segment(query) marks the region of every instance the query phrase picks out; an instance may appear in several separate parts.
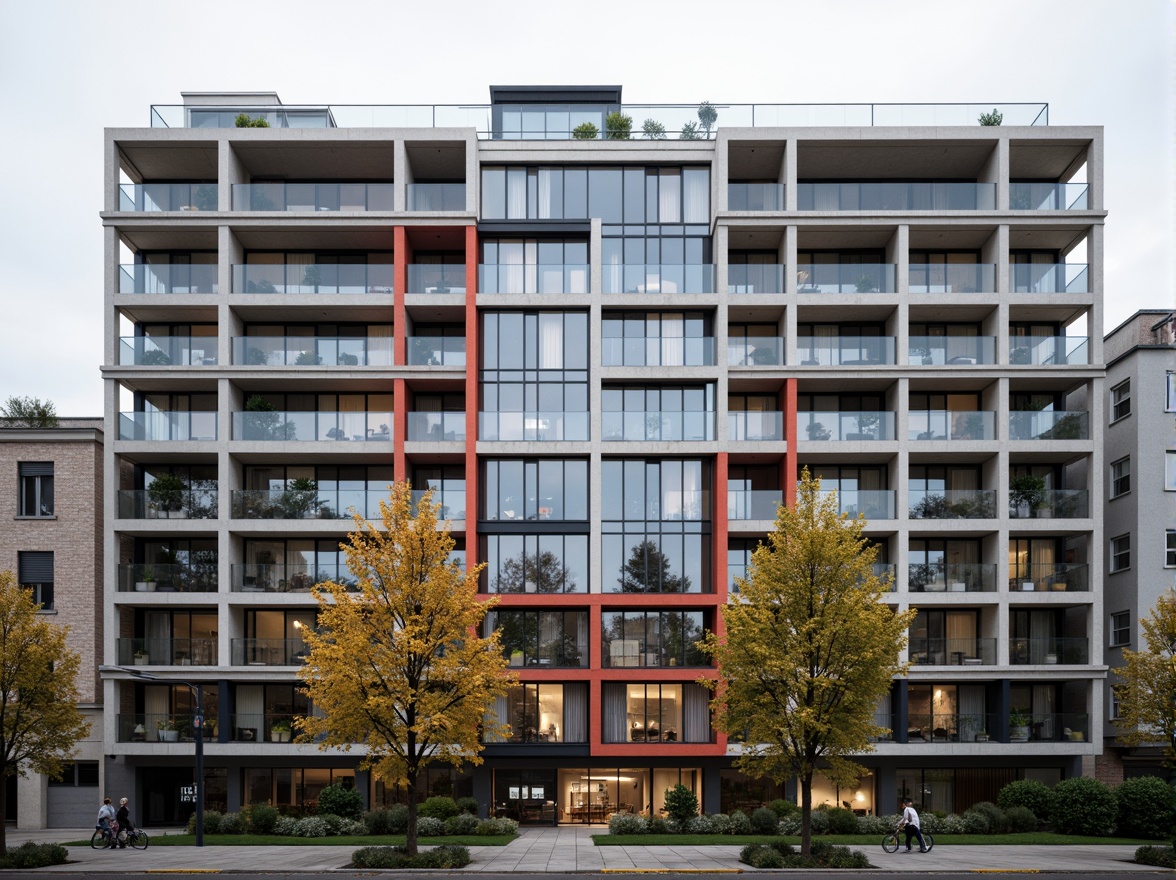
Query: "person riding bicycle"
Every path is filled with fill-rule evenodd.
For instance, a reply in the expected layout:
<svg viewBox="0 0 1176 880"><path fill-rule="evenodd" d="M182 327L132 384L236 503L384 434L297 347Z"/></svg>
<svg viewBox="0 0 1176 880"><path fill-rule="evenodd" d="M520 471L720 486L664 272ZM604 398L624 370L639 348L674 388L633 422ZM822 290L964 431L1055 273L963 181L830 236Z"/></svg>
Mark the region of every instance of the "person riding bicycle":
<svg viewBox="0 0 1176 880"><path fill-rule="evenodd" d="M913 801L909 798L905 798L902 819L899 826L899 830L905 830L906 840L906 853L912 853L912 837L917 837L920 844L919 853L926 853L928 849L921 833L920 820L917 812L913 806Z"/></svg>
<svg viewBox="0 0 1176 880"><path fill-rule="evenodd" d="M101 828L105 837L112 839L112 833L111 823L116 817L116 812L109 797L105 797L98 812L96 822L97 827Z"/></svg>
<svg viewBox="0 0 1176 880"><path fill-rule="evenodd" d="M129 815L128 799L124 797L120 799L120 805L116 815L116 820L118 824L118 834L122 836L120 840L117 836L116 841L119 848L125 848L127 837L135 830Z"/></svg>

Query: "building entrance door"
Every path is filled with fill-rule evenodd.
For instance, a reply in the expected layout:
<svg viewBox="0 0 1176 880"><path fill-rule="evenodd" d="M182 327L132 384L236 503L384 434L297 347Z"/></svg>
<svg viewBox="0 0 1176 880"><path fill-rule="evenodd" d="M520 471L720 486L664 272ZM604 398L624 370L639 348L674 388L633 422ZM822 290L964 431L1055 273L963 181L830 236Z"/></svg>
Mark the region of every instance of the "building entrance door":
<svg viewBox="0 0 1176 880"><path fill-rule="evenodd" d="M556 770L496 770L494 776L494 815L512 818L522 824L543 825L554 825L557 820L556 789Z"/></svg>

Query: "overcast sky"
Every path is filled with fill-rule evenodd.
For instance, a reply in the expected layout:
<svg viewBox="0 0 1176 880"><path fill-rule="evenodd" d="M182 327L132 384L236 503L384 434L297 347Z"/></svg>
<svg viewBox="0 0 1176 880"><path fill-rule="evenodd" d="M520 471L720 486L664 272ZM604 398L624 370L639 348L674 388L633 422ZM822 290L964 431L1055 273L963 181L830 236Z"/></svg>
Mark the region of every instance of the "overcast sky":
<svg viewBox="0 0 1176 880"><path fill-rule="evenodd" d="M1174 305L1176 110L1174 106L1174 8L1171 0L718 0L707 2L452 0L431 3L220 0L0 0L0 131L5 159L0 168L4 220L0 243L0 400L14 393L53 400L62 416L101 415L102 128L149 125L150 104L180 104L180 91L276 91L285 103L487 103L489 84L622 84L626 103L962 102L966 103L1049 102L1051 124L1104 125L1107 223L1105 333L1138 309Z"/></svg>

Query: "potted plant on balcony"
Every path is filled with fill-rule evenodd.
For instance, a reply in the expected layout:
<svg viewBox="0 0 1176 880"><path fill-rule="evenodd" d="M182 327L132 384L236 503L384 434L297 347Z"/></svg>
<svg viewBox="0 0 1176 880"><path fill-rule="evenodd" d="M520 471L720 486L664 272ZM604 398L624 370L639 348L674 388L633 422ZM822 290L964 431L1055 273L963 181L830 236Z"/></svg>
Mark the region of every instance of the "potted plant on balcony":
<svg viewBox="0 0 1176 880"><path fill-rule="evenodd" d="M909 349L908 363L912 364L919 363L923 365L931 365L933 361L931 350L929 348L918 346L914 346Z"/></svg>
<svg viewBox="0 0 1176 880"><path fill-rule="evenodd" d="M140 592L151 591L155 591L156 587L156 577L154 569L151 564L145 564L141 571L141 580L135 582L135 589Z"/></svg>
<svg viewBox="0 0 1176 880"><path fill-rule="evenodd" d="M174 518L182 513L184 494L187 488L185 481L178 475L172 472L164 472L155 476L148 488L148 495L153 510L165 518Z"/></svg>
<svg viewBox="0 0 1176 880"><path fill-rule="evenodd" d="M1009 498L1011 511L1015 516L1032 517L1035 511L1043 509L1047 506L1046 491L1046 483L1041 477L1031 474L1023 474L1011 479L1009 485Z"/></svg>
<svg viewBox="0 0 1176 880"><path fill-rule="evenodd" d="M144 648L139 648L134 653L134 665L139 666L149 665L149 656L147 650Z"/></svg>
<svg viewBox="0 0 1176 880"><path fill-rule="evenodd" d="M1028 742L1030 717L1028 709L1024 707L1013 707L1010 712L1009 718L1010 738L1010 742Z"/></svg>
<svg viewBox="0 0 1176 880"><path fill-rule="evenodd" d="M271 740L275 742L284 743L290 742L291 736L291 722L287 719L282 719L274 722L271 726Z"/></svg>
<svg viewBox="0 0 1176 880"><path fill-rule="evenodd" d="M174 742L178 741L179 732L176 724L174 720L170 718L164 718L156 721L155 724L159 741L164 742Z"/></svg>

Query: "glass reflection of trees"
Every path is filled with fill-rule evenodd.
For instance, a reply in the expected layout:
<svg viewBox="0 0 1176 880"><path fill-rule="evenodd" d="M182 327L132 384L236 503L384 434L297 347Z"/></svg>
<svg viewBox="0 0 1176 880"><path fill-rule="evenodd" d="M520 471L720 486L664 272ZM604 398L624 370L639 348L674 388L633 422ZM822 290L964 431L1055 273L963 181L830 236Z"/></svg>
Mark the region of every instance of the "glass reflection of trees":
<svg viewBox="0 0 1176 880"><path fill-rule="evenodd" d="M487 634L498 630L504 655L511 659L512 665L537 665L561 667L587 667L588 620L586 611L541 611L512 609L491 611L487 616L485 625Z"/></svg>
<svg viewBox="0 0 1176 880"><path fill-rule="evenodd" d="M701 611L627 611L623 612L605 612L602 617L602 665L607 666L661 666L674 665L697 666L707 665L704 656L696 644L704 635L704 617Z"/></svg>

